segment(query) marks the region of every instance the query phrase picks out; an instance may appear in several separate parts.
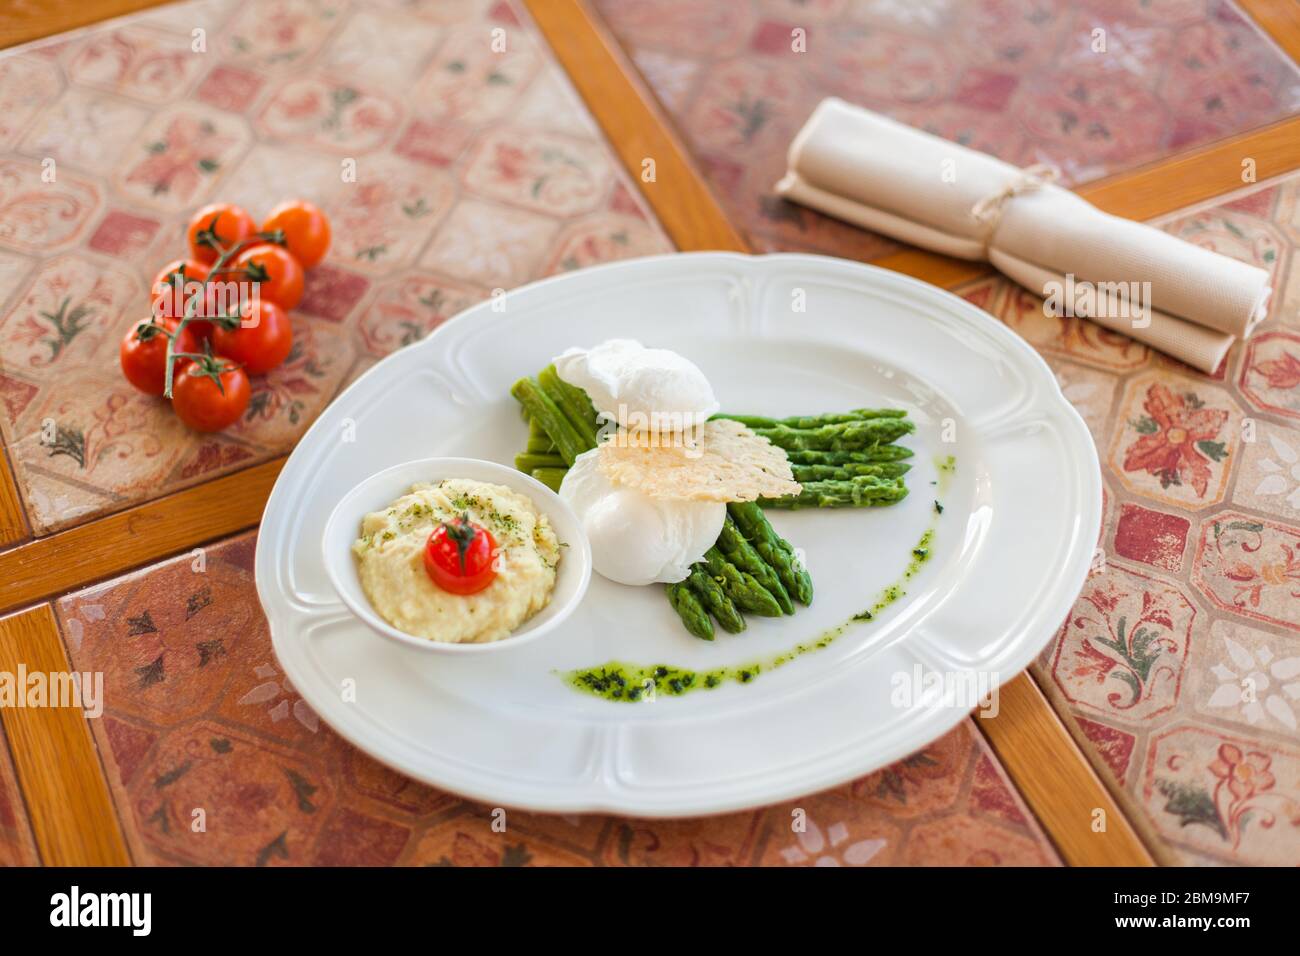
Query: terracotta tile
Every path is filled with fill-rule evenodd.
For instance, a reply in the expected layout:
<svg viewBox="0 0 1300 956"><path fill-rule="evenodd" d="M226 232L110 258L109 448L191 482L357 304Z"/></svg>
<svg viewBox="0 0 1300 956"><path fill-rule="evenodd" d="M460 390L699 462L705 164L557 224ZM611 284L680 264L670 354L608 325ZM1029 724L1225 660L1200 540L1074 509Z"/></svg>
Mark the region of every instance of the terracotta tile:
<svg viewBox="0 0 1300 956"><path fill-rule="evenodd" d="M1123 784L1126 780L1136 741L1136 736L1102 723L1081 717L1076 717L1079 727L1101 756L1118 781Z"/></svg>
<svg viewBox="0 0 1300 956"><path fill-rule="evenodd" d="M212 69L204 79L196 92L197 98L208 105L234 112L242 112L257 95L265 83L264 78L251 71L223 65L218 65Z"/></svg>
<svg viewBox="0 0 1300 956"><path fill-rule="evenodd" d="M447 319L487 297L488 291L481 288L448 281L432 275L413 273L380 288L359 322L359 330L366 349L372 356L381 357L403 346L418 341Z"/></svg>
<svg viewBox="0 0 1300 956"><path fill-rule="evenodd" d="M1172 710L1178 703L1197 610L1176 584L1110 563L1103 572L1091 574L1060 634L1052 664L1052 677L1070 702L1079 708L1127 723L1148 722Z"/></svg>
<svg viewBox="0 0 1300 956"><path fill-rule="evenodd" d="M1228 511L1219 513L1202 523L1193 568L1193 579L1197 587L1215 606L1237 615L1271 623L1295 632L1300 630L1300 604L1295 595L1300 577L1300 527L1260 519L1256 516Z"/></svg>
<svg viewBox="0 0 1300 956"><path fill-rule="evenodd" d="M227 113L196 104L183 107L171 107L151 117L142 132L127 150L112 179L114 187L123 195L147 207L174 213L190 209L207 199L248 147L250 141L246 124Z"/></svg>
<svg viewBox="0 0 1300 956"><path fill-rule="evenodd" d="M10 56L0 62L0 145L8 146L13 143L43 107L52 102L59 92L61 80L57 67L32 55Z"/></svg>
<svg viewBox="0 0 1300 956"><path fill-rule="evenodd" d="M1202 726L1181 725L1155 736L1150 742L1141 796L1157 827L1169 841L1222 860L1265 865L1289 865L1295 862L1295 843L1300 833L1300 754L1292 747L1279 747Z"/></svg>
<svg viewBox="0 0 1300 956"><path fill-rule="evenodd" d="M148 247L159 230L160 224L155 218L138 215L114 209L107 213L90 238L88 244L89 248L110 255L130 259Z"/></svg>
<svg viewBox="0 0 1300 956"><path fill-rule="evenodd" d="M1177 572L1181 569L1190 523L1186 518L1147 509L1132 503L1126 503L1122 506L1115 532L1114 544L1115 552L1123 557L1169 571Z"/></svg>
<svg viewBox="0 0 1300 956"><path fill-rule="evenodd" d="M1205 508L1223 499L1236 453L1240 433L1238 408L1224 390L1195 380L1154 372L1130 380L1121 399L1119 418L1108 458L1108 466L1126 488L1149 499L1192 510Z"/></svg>
<svg viewBox="0 0 1300 956"><path fill-rule="evenodd" d="M185 94L203 68L205 62L191 50L191 38L155 28L144 22L96 32L76 53L67 64L68 77L74 84L101 89L133 98L161 104Z"/></svg>
<svg viewBox="0 0 1300 956"><path fill-rule="evenodd" d="M899 862L909 865L948 866L1039 866L1048 864L1053 859L1050 849L1045 845L1006 831L994 825L966 816L948 816L918 826L910 832Z"/></svg>
<svg viewBox="0 0 1300 956"><path fill-rule="evenodd" d="M364 277L329 264L322 264L308 273L305 281L303 298L299 306L300 311L336 322L344 321L364 296L371 282Z"/></svg>

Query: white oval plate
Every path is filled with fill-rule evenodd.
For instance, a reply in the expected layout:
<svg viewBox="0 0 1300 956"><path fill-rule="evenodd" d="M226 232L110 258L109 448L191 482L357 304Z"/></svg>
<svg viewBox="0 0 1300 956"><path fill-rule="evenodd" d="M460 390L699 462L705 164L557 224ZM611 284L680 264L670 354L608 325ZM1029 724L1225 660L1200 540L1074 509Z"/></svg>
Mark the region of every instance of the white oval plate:
<svg viewBox="0 0 1300 956"><path fill-rule="evenodd" d="M343 738L413 778L486 802L541 811L607 811L646 817L723 812L773 802L838 785L908 755L954 727L971 708L928 696L900 706L898 675L971 673L1003 683L1028 665L1064 619L1087 574L1100 525L1101 481L1094 443L1046 365L1026 343L983 311L934 287L879 268L817 256L702 253L626 261L547 279L473 308L372 368L328 406L291 454L268 501L257 544L256 581L277 656L297 691ZM560 629L540 640L491 656L435 657L382 640L345 609L328 581L319 549L323 524L337 501L362 479L389 465L419 457L464 456L509 463L527 433L508 387L564 349L617 336L679 351L705 370L725 410L780 416L885 404L905 406L917 422L908 499L894 507L848 511L768 512L777 530L804 551L817 591L812 606L777 620L748 617L748 631L704 643L686 634L659 587L629 588L594 576L584 602ZM957 467L944 490L931 561L906 585L908 594L871 622L855 625L831 645L752 682L635 704L609 702L573 691L557 672L618 660L701 669L748 662L816 637L862 610L905 569L914 545L934 519L939 460L952 454Z"/></svg>

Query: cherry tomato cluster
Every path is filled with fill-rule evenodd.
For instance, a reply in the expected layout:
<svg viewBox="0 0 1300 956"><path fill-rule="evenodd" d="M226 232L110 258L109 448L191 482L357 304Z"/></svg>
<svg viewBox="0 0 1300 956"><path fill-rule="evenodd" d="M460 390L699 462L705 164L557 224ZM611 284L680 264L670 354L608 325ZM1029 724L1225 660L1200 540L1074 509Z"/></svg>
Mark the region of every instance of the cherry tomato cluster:
<svg viewBox="0 0 1300 956"><path fill-rule="evenodd" d="M199 431L216 431L235 423L246 411L251 395L249 376L267 373L284 362L292 349L292 332L288 312L297 306L303 294L304 274L324 257L331 239L329 220L321 210L307 201L293 200L279 204L259 227L242 207L215 203L198 210L187 226L189 257L168 263L153 280L151 317L127 330L118 351L123 372L129 383L148 394L169 397L177 415L187 425ZM256 295L241 294L250 288Z"/></svg>

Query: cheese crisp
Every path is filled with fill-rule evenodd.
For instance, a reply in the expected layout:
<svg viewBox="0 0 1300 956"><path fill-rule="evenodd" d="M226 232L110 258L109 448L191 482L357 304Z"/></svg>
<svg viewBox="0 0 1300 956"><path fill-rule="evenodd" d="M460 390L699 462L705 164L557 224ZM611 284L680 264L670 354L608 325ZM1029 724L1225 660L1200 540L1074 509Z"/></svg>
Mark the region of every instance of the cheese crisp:
<svg viewBox="0 0 1300 956"><path fill-rule="evenodd" d="M793 480L791 468L785 452L737 421L714 419L700 429L670 436L619 431L599 447L599 470L614 484L635 488L654 498L707 501L751 501L763 497L776 498L799 494L801 485Z"/></svg>

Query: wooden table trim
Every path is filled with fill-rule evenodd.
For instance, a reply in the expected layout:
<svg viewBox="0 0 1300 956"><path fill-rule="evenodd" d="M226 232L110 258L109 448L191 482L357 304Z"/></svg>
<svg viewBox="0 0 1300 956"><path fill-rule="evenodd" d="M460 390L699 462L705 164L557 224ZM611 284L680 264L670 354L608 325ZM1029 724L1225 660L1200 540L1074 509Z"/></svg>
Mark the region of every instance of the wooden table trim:
<svg viewBox="0 0 1300 956"><path fill-rule="evenodd" d="M747 251L746 244L725 213L669 119L616 40L586 4L564 0L522 0L615 151L679 251L722 250ZM654 164L654 180L647 182L642 172L647 161Z"/></svg>
<svg viewBox="0 0 1300 956"><path fill-rule="evenodd" d="M1078 194L1106 212L1141 221L1157 218L1269 179L1300 169L1300 117L1293 117L1173 156L1125 173L1084 184L1075 189ZM1243 179L1245 159L1254 160L1253 179Z"/></svg>
<svg viewBox="0 0 1300 956"><path fill-rule="evenodd" d="M28 539L31 535L30 525L16 481L15 472L10 459L8 448L0 437L0 548L4 548Z"/></svg>
<svg viewBox="0 0 1300 956"><path fill-rule="evenodd" d="M258 525L267 499L286 458L282 457L260 464L0 552L0 580L5 583L0 595L0 613L57 596Z"/></svg>
<svg viewBox="0 0 1300 956"><path fill-rule="evenodd" d="M95 0L94 4L82 0L43 0L39 3L12 3L3 5L8 8L0 12L0 49L18 45L165 4L175 0Z"/></svg>
<svg viewBox="0 0 1300 956"><path fill-rule="evenodd" d="M1038 689L1047 699L1049 705L1065 730L1070 736L1105 788L1124 813L1128 823L1136 832L1158 865L1183 865L1181 860L1157 831L1148 814L1141 806L1134 794L1129 792L1107 764L1100 751L1090 742L1073 713L1065 696L1045 673L1039 675L1039 665L1033 665L1029 673Z"/></svg>
<svg viewBox="0 0 1300 956"><path fill-rule="evenodd" d="M1023 672L999 689L997 717L975 719L1025 801L1033 809L1066 863L1073 866L1152 866L1156 862L1130 817L1133 810L1118 803L1029 672ZM1103 831L1094 830L1094 819L1104 819Z"/></svg>
<svg viewBox="0 0 1300 956"><path fill-rule="evenodd" d="M120 866L132 863L120 822L87 720L79 708L45 707L0 707L0 713L37 848L46 866ZM64 674L72 670L51 606L44 604L19 614L0 618L0 670L16 674L22 666L27 673Z"/></svg>
<svg viewBox="0 0 1300 956"><path fill-rule="evenodd" d="M1255 22L1293 61L1300 62L1300 5L1294 0L1237 0L1238 3Z"/></svg>

